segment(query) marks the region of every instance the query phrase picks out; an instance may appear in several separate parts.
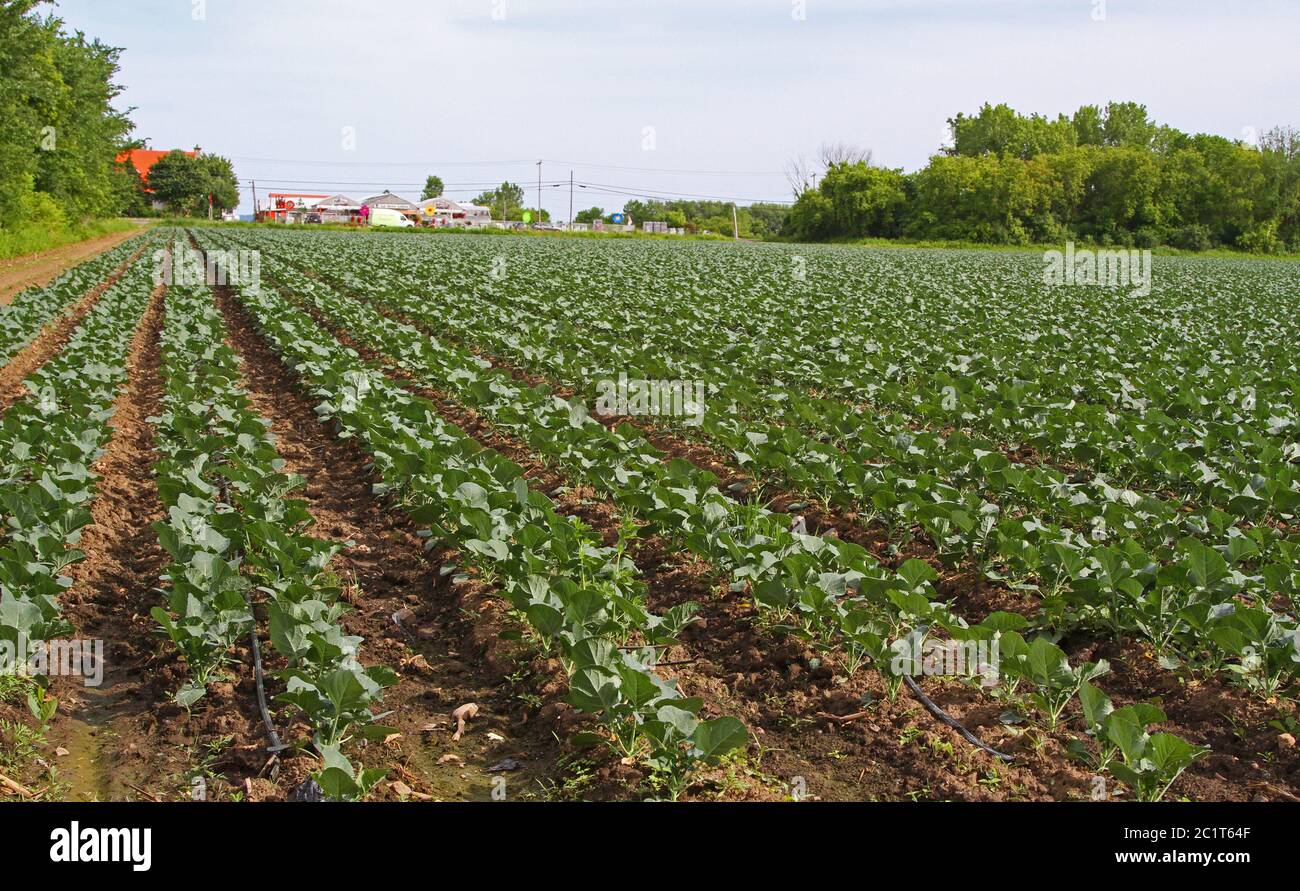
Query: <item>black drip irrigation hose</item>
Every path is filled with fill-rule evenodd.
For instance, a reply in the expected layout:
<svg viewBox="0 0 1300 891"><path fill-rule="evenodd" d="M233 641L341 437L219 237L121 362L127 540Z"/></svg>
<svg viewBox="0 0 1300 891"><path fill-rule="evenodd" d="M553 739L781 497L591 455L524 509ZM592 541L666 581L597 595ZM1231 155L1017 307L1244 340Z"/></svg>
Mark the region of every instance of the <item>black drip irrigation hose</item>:
<svg viewBox="0 0 1300 891"><path fill-rule="evenodd" d="M1014 756L999 751L984 743L970 731L930 699L925 694L910 676L904 675L903 679L911 692L932 715L948 726L955 730L972 745L1001 760L1009 763L1014 761ZM272 745L268 750L274 754L286 748L279 740L267 710L262 678L262 670L260 658L260 651L255 628L252 634L253 651L259 703ZM401 630L406 631L394 614L393 620Z"/></svg>
<svg viewBox="0 0 1300 891"><path fill-rule="evenodd" d="M971 744L997 758L1008 763L1014 760L1013 756L999 751L984 743L965 727L953 718L924 694L917 683L909 675L903 675L903 679L911 692L932 715L956 731Z"/></svg>
<svg viewBox="0 0 1300 891"><path fill-rule="evenodd" d="M250 633L256 686L259 709L271 743L266 750L274 757L280 752L288 748L280 739L269 712L264 685L264 675L255 617L251 601L245 594L245 599L249 607L250 615L254 615L254 627Z"/></svg>
<svg viewBox="0 0 1300 891"><path fill-rule="evenodd" d="M269 712L265 689L263 669L255 608L246 591L243 596L253 623L250 634L256 690L260 713L267 732L270 743L267 749L273 763L278 757L279 753L290 747L282 743ZM222 478L219 485L222 501L229 505L228 479Z"/></svg>

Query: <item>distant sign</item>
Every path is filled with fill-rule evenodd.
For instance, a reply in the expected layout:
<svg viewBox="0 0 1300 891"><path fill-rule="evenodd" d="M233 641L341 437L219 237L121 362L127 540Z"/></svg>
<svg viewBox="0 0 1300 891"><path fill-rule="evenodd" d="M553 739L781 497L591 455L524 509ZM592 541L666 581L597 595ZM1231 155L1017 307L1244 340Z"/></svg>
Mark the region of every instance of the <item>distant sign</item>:
<svg viewBox="0 0 1300 891"><path fill-rule="evenodd" d="M611 222L615 224L623 224L625 221L625 215L622 213L615 213L611 215Z"/></svg>
<svg viewBox="0 0 1300 891"><path fill-rule="evenodd" d="M525 223L530 223L532 220L532 216L531 212L525 211L522 216L522 221Z"/></svg>

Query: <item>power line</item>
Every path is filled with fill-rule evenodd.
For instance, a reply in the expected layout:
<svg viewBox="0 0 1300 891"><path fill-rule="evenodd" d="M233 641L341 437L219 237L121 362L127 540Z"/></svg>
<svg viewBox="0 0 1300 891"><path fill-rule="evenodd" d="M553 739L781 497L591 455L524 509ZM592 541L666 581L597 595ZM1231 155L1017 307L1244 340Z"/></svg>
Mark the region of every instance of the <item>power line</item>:
<svg viewBox="0 0 1300 891"><path fill-rule="evenodd" d="M292 191L296 193L302 193L300 189L290 189L273 181L262 180L262 188L268 188L273 191L282 192L287 192ZM458 188L448 188L444 189L444 193L451 193L472 194L481 192L484 189L477 187L460 187ZM238 189L250 191L257 187L250 183L238 185ZM498 184L493 184L493 188Z"/></svg>
<svg viewBox="0 0 1300 891"><path fill-rule="evenodd" d="M421 188L426 184L422 182L394 182L390 180L378 180L344 181L317 179L290 179L270 178L258 176L248 179L262 179L264 183L272 183L290 185L345 185L386 186L404 188ZM482 186L495 187L501 185L500 181L492 180L490 181L461 181L444 183L444 187L475 187ZM568 183L568 179L546 182L547 185Z"/></svg>
<svg viewBox="0 0 1300 891"><path fill-rule="evenodd" d="M533 166L537 160L475 161L428 161L406 162L368 161L316 161L301 159L276 159L230 156L230 160L235 161L256 163L289 164L300 166L353 166L418 167L479 166L489 167L528 164Z"/></svg>
<svg viewBox="0 0 1300 891"><path fill-rule="evenodd" d="M651 200L704 200L753 204L772 204L789 205L793 203L787 199L779 199L678 192L667 190L612 184L586 182L574 179L572 185L594 193ZM261 177L264 187L283 188L289 185L308 185L317 186L340 185L358 185L418 188L423 183L394 183L380 180L347 182L320 180L269 180ZM493 180L476 183L445 184L445 192L467 192L497 188L500 184ZM552 181L542 181L541 186L557 187L571 184L569 179Z"/></svg>
<svg viewBox="0 0 1300 891"><path fill-rule="evenodd" d="M650 198L667 199L677 198L734 202L776 204L793 204L787 199L774 199L673 192L656 189L640 189L633 187L589 182L583 184L586 188L605 192L611 194Z"/></svg>
<svg viewBox="0 0 1300 891"><path fill-rule="evenodd" d="M537 160L476 161L341 161L316 161L301 159L273 159L231 156L232 161L279 164L292 164L302 166L351 166L418 167L473 166L488 167L518 165L536 165ZM761 171L667 168L609 164L542 158L544 162L571 166L581 168L689 175L734 176L785 176L783 171L765 170Z"/></svg>
<svg viewBox="0 0 1300 891"><path fill-rule="evenodd" d="M539 180L538 187L558 187L566 185L605 195L663 201L680 200L696 200L758 204L792 205L790 200L782 199L686 192L621 184L586 181L571 178L559 180ZM278 189L302 186L324 188L340 186L363 186L369 188L421 188L425 183L409 182L394 182L387 180L364 180L286 179L255 177L262 180L263 186ZM456 181L443 184L446 192L470 193L496 189L502 184L494 180L478 181Z"/></svg>
<svg viewBox="0 0 1300 891"><path fill-rule="evenodd" d="M568 164L579 168L600 169L675 174L716 176L721 175L744 176L784 176L784 171L748 171L726 170L700 170L673 168L662 168L627 166L591 163L563 160L545 159L547 163Z"/></svg>

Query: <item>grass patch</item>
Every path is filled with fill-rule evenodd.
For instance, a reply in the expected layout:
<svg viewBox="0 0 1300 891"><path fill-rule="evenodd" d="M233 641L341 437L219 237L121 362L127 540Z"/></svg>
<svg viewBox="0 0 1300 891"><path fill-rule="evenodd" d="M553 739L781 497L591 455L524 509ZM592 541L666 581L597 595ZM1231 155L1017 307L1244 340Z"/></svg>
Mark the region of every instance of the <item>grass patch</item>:
<svg viewBox="0 0 1300 891"><path fill-rule="evenodd" d="M45 226L31 226L14 229L0 229L0 260L8 259L51 249L117 232L133 229L137 226L127 219L115 218L87 222L79 225L52 228Z"/></svg>
<svg viewBox="0 0 1300 891"><path fill-rule="evenodd" d="M999 244L968 241L871 238L837 239L822 243L873 248L963 250L1008 253L1041 253L1046 250L1060 250L1064 247L1065 241L1039 244ZM1204 258L1270 260L1300 260L1300 253L1251 253L1238 249L1221 247L1200 251L1185 250L1166 246L1151 248L1153 256L1199 257ZM1075 239L1075 250L1131 250L1139 248L1095 244Z"/></svg>

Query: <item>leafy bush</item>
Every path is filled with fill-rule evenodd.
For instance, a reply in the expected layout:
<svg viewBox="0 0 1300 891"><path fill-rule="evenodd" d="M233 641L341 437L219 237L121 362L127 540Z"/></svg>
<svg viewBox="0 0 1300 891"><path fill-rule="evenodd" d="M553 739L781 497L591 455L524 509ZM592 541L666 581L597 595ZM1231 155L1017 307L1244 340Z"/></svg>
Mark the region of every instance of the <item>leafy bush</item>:
<svg viewBox="0 0 1300 891"><path fill-rule="evenodd" d="M1237 244L1241 248L1252 253L1266 254L1277 253L1282 246L1277 234L1278 226L1276 219L1259 223L1247 229L1238 237Z"/></svg>
<svg viewBox="0 0 1300 891"><path fill-rule="evenodd" d="M1202 251L1210 249L1214 243L1209 228L1201 224L1191 224L1175 228L1166 235L1166 242L1169 246L1190 251Z"/></svg>

